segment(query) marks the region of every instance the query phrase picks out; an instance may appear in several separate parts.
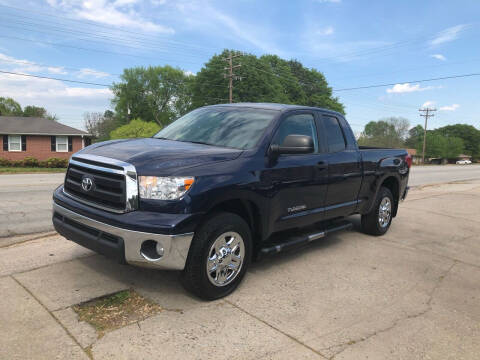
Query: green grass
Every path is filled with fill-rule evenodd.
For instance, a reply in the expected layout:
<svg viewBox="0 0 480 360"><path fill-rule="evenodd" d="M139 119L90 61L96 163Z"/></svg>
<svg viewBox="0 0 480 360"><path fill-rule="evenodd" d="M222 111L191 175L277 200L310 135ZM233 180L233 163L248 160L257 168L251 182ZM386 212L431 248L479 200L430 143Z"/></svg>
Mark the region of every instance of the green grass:
<svg viewBox="0 0 480 360"><path fill-rule="evenodd" d="M48 168L28 167L0 167L0 174L9 174L30 173L61 173L66 171L66 168Z"/></svg>

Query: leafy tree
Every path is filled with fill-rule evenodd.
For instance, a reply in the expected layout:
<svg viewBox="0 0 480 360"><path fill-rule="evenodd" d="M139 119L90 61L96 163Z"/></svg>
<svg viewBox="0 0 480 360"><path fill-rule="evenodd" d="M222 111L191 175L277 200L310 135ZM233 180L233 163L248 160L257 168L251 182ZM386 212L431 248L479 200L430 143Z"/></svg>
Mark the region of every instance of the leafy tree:
<svg viewBox="0 0 480 360"><path fill-rule="evenodd" d="M191 108L190 95L190 85L193 80L191 76L186 75L183 70L166 65L162 67L138 67L124 70L120 83L115 83L112 88L114 95L112 102L115 106L116 113L119 120L124 124L128 123L131 118L141 118L150 121L154 121L161 126L167 125L176 118L182 115Z"/></svg>
<svg viewBox="0 0 480 360"><path fill-rule="evenodd" d="M434 130L435 131L427 131L426 142L426 151L425 156L428 158L440 158L453 159L455 158L464 151L464 145L462 139L455 137L450 137L444 136ZM417 150L420 154L423 150L423 138L418 142L417 146Z"/></svg>
<svg viewBox="0 0 480 360"><path fill-rule="evenodd" d="M441 127L433 131L444 136L451 137L456 137L462 139L464 143L464 151L469 155L476 157L480 157L480 131L473 126L465 124L457 124Z"/></svg>
<svg viewBox="0 0 480 360"><path fill-rule="evenodd" d="M13 99L12 98L8 98L0 97L0 115L7 116L22 116L23 112L22 111L21 105Z"/></svg>
<svg viewBox="0 0 480 360"><path fill-rule="evenodd" d="M241 67L235 69L235 74L240 77L242 81L235 81L234 92L234 102L271 102L323 107L344 113L343 105L336 98L332 97L332 90L328 85L323 74L314 69L305 68L302 64L295 60L289 61L284 60L274 55L265 55L259 58L251 54L245 54L239 60ZM192 89L194 107L228 102L228 80L223 77L226 64L224 60L231 52L225 49L221 54L214 55L197 74Z"/></svg>
<svg viewBox="0 0 480 360"><path fill-rule="evenodd" d="M408 148L416 148L419 142L423 141L424 132L424 128L420 125L417 125L409 130L408 132L408 136L405 142L405 146Z"/></svg>
<svg viewBox="0 0 480 360"><path fill-rule="evenodd" d="M135 138L150 137L157 133L161 128L159 125L153 122L147 122L140 119L134 119L129 123L125 125L121 126L114 130L110 134L110 138L112 139Z"/></svg>
<svg viewBox="0 0 480 360"><path fill-rule="evenodd" d="M33 106L34 105L29 105L25 107L23 111L23 116L30 117L46 117L47 115L47 111L45 108L41 107Z"/></svg>
<svg viewBox="0 0 480 360"><path fill-rule="evenodd" d="M398 148L405 147L405 139L408 132L409 124L408 119L392 117L390 118L382 119L378 121L370 121L365 127L358 141L359 145L383 147Z"/></svg>

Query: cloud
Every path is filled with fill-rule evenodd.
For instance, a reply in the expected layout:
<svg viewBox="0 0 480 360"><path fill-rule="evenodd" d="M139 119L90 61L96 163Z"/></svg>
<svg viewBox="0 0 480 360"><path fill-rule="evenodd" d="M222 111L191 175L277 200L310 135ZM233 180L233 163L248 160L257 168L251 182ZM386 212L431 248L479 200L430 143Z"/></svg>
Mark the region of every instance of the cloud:
<svg viewBox="0 0 480 360"><path fill-rule="evenodd" d="M436 59L438 60L445 61L446 61L446 57L444 55L440 54L433 54L429 56Z"/></svg>
<svg viewBox="0 0 480 360"><path fill-rule="evenodd" d="M385 91L388 93L406 93L422 91L433 89L436 88L432 86L422 87L421 88L420 84L415 84L406 83L402 84L396 84L391 88L389 88Z"/></svg>
<svg viewBox="0 0 480 360"><path fill-rule="evenodd" d="M461 32L468 28L469 25L465 24L460 24L462 25L457 25L440 31L434 39L429 42L433 46L439 45L448 42L452 41L458 38Z"/></svg>
<svg viewBox="0 0 480 360"><path fill-rule="evenodd" d="M89 68L82 68L78 73L78 77L82 78L87 77L103 78L106 77L111 76L111 74L93 69Z"/></svg>
<svg viewBox="0 0 480 360"><path fill-rule="evenodd" d="M426 108L432 106L436 105L435 104L435 102L433 101L427 101L420 107L422 108Z"/></svg>
<svg viewBox="0 0 480 360"><path fill-rule="evenodd" d="M328 26L328 27L322 29L318 29L315 33L318 35L323 36L332 35L334 32L334 28L332 26Z"/></svg>
<svg viewBox="0 0 480 360"><path fill-rule="evenodd" d="M454 111L461 106L458 104L453 104L449 106L444 106L439 108L440 111Z"/></svg>
<svg viewBox="0 0 480 360"><path fill-rule="evenodd" d="M74 15L76 18L83 19L103 24L124 28L129 28L141 30L146 32L150 32L172 34L175 32L173 28L150 21L144 18L135 10L135 6L140 1L136 0L64 0L60 1L52 0L48 0L48 4L52 7L63 10L67 13Z"/></svg>
<svg viewBox="0 0 480 360"><path fill-rule="evenodd" d="M0 52L0 63L5 70L6 67L9 71L16 72L30 73L33 72L46 72L52 74L67 74L67 71L62 67L51 66L47 66L23 59L18 59L7 55Z"/></svg>
<svg viewBox="0 0 480 360"><path fill-rule="evenodd" d="M77 128L81 128L83 123L82 114L87 111L97 111L102 112L109 108L113 95L109 88L87 87L78 87L66 85L64 82L55 80L32 78L7 74L0 74L0 97L10 97L19 102L22 106L31 105L45 107L50 113L59 115L60 121L66 124Z"/></svg>
<svg viewBox="0 0 480 360"><path fill-rule="evenodd" d="M316 2L321 3L340 3L343 1L341 0L316 0Z"/></svg>

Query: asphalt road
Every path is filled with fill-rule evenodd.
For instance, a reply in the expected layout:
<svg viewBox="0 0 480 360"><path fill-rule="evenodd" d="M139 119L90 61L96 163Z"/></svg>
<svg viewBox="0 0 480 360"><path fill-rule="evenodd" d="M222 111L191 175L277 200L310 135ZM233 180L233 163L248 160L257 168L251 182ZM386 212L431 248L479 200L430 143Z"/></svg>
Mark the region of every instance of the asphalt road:
<svg viewBox="0 0 480 360"><path fill-rule="evenodd" d="M0 175L0 237L50 231L53 230L51 223L51 197L54 189L63 182L64 173L56 174L30 174ZM480 179L480 165L449 165L445 166L416 166L412 168L409 184L413 186L472 179Z"/></svg>
<svg viewBox="0 0 480 360"><path fill-rule="evenodd" d="M438 165L416 166L412 167L409 179L409 186L416 186L465 180L476 179L480 179L480 164L474 164L470 165Z"/></svg>
<svg viewBox="0 0 480 360"><path fill-rule="evenodd" d="M252 264L239 288L226 298L210 302L200 301L184 291L180 284L178 272L136 268L119 264L55 235L0 248L0 334L0 359L183 359L241 360L246 359L285 360L289 359L318 360L399 359L478 360L480 352L480 241L480 180L466 182L413 188L387 234L379 237L362 234L359 229L359 216L353 217L354 230L334 233L301 249L269 257ZM99 332L85 321L80 321L73 309L75 305L126 289L132 289L158 305L162 311L143 320L125 316L117 329ZM144 309L133 303L127 307L142 315ZM106 306L103 311L107 318L116 312Z"/></svg>

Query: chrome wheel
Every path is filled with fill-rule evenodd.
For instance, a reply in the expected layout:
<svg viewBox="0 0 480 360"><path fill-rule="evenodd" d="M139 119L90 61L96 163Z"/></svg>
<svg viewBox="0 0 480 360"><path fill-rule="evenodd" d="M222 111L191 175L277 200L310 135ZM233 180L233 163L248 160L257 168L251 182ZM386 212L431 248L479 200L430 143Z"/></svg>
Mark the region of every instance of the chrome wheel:
<svg viewBox="0 0 480 360"><path fill-rule="evenodd" d="M378 220L380 227L384 228L388 226L390 221L391 215L391 207L392 209L391 201L389 197L384 197L380 203L378 215Z"/></svg>
<svg viewBox="0 0 480 360"><path fill-rule="evenodd" d="M216 286L224 286L232 282L237 276L240 273L245 255L245 247L243 239L240 234L233 232L227 232L220 235L213 243L209 251L206 267L208 277L211 283Z"/></svg>

